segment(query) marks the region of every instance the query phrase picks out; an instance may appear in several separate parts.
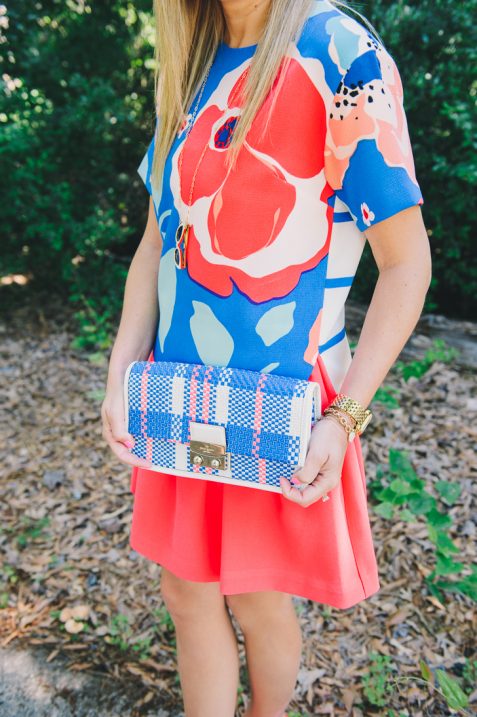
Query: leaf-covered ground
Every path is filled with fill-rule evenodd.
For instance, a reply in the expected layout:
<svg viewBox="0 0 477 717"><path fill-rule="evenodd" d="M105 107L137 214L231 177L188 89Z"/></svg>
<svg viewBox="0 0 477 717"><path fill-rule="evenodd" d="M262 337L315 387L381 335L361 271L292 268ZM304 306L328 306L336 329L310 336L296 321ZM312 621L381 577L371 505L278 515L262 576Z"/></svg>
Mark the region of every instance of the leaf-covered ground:
<svg viewBox="0 0 477 717"><path fill-rule="evenodd" d="M126 685L129 698L109 714L175 717L183 710L176 667L174 630L159 591L160 566L143 558L128 546L132 498L129 488L129 468L119 463L102 443L99 410L107 370L106 355L88 356L70 348L74 327L70 311L53 302L47 307L21 306L4 318L1 328L2 433L0 561L0 640L3 650L47 650L48 665L60 664L62 674L76 680L77 674L107 677L101 690L119 691ZM422 679L420 660L428 666L428 677L435 682L438 668L460 683L469 702L462 714L475 714L477 694L469 684L469 668L476 659L476 609L471 597L447 590L441 601L430 592L425 581L435 566L435 549L423 517L407 521L381 517L370 494L369 508L382 588L377 594L348 610L339 610L294 596L304 636L304 653L289 717L313 715L405 717L456 715L439 692ZM459 548L458 560L470 567L475 561L476 513L476 416L475 371L456 362L435 362L423 376L405 381L393 369L384 384L399 390L398 408L375 402L375 416L362 443L369 485L387 466L390 448L405 450L418 476L426 481L426 490L437 497L436 483L446 481L460 484L460 497L445 508L453 520L448 535ZM242 715L248 699L243 637L235 622L242 660L241 679L243 691L237 715ZM415 356L423 356L432 339L417 329L409 345ZM350 307L349 336L356 338L360 328ZM99 705L97 712L58 712L54 714L107 715ZM459 334L472 335L471 324L454 325ZM27 692L28 673L22 678Z"/></svg>

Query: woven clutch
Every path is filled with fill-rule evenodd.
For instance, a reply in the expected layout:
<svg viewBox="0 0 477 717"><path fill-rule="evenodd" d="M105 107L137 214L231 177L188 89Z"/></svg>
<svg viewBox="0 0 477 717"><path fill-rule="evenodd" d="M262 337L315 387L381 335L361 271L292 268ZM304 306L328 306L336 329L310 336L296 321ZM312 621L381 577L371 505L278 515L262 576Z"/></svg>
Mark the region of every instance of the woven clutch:
<svg viewBox="0 0 477 717"><path fill-rule="evenodd" d="M256 488L281 493L280 475L290 479L294 472L304 464L313 425L321 414L321 397L319 384L313 381L237 368L169 361L143 361L132 363L127 370L124 381L124 396L127 431L134 436L135 444L131 452L152 462L154 470L165 473Z"/></svg>

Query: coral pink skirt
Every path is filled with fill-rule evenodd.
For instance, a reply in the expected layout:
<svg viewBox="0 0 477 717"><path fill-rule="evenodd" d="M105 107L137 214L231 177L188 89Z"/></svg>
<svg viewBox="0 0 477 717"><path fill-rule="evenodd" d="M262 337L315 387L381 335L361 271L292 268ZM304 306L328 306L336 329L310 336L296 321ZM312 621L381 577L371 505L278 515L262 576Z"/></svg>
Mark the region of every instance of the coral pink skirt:
<svg viewBox="0 0 477 717"><path fill-rule="evenodd" d="M359 436L347 448L340 483L328 493L330 500L324 502L320 500L305 508L292 502L279 493L156 472L134 467L132 471L130 488L134 496L130 540L131 547L140 554L161 565L183 579L204 582L217 581L222 595L271 590L285 592L343 609L348 608L377 592L380 586L368 512L365 474ZM336 394L319 354L309 379L321 384L323 411Z"/></svg>

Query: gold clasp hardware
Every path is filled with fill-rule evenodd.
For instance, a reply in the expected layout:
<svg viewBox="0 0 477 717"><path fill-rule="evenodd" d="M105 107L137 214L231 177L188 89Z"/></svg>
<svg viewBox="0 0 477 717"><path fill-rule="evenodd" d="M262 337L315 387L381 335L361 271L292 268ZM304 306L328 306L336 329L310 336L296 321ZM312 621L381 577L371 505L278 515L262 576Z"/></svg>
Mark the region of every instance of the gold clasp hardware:
<svg viewBox="0 0 477 717"><path fill-rule="evenodd" d="M190 459L192 464L203 466L207 466L213 468L225 470L227 469L227 455L225 450L225 446L199 441L190 440Z"/></svg>
<svg viewBox="0 0 477 717"><path fill-rule="evenodd" d="M190 460L191 464L210 467L216 469L227 470L229 466L229 455L226 451L225 429L221 426L210 424L205 424L194 422L190 422L191 437L190 444Z"/></svg>

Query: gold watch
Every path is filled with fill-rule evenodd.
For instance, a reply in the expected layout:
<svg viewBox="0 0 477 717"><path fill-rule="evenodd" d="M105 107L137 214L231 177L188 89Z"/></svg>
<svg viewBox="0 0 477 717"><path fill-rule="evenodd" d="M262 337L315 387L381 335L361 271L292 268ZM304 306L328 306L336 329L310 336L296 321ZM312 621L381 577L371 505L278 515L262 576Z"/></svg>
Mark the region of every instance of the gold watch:
<svg viewBox="0 0 477 717"><path fill-rule="evenodd" d="M361 435L369 424L372 417L372 413L369 409L365 409L359 402L343 393L338 393L329 405L328 408L335 408L351 417L355 421L354 426L348 437L351 442L357 433L357 435Z"/></svg>

